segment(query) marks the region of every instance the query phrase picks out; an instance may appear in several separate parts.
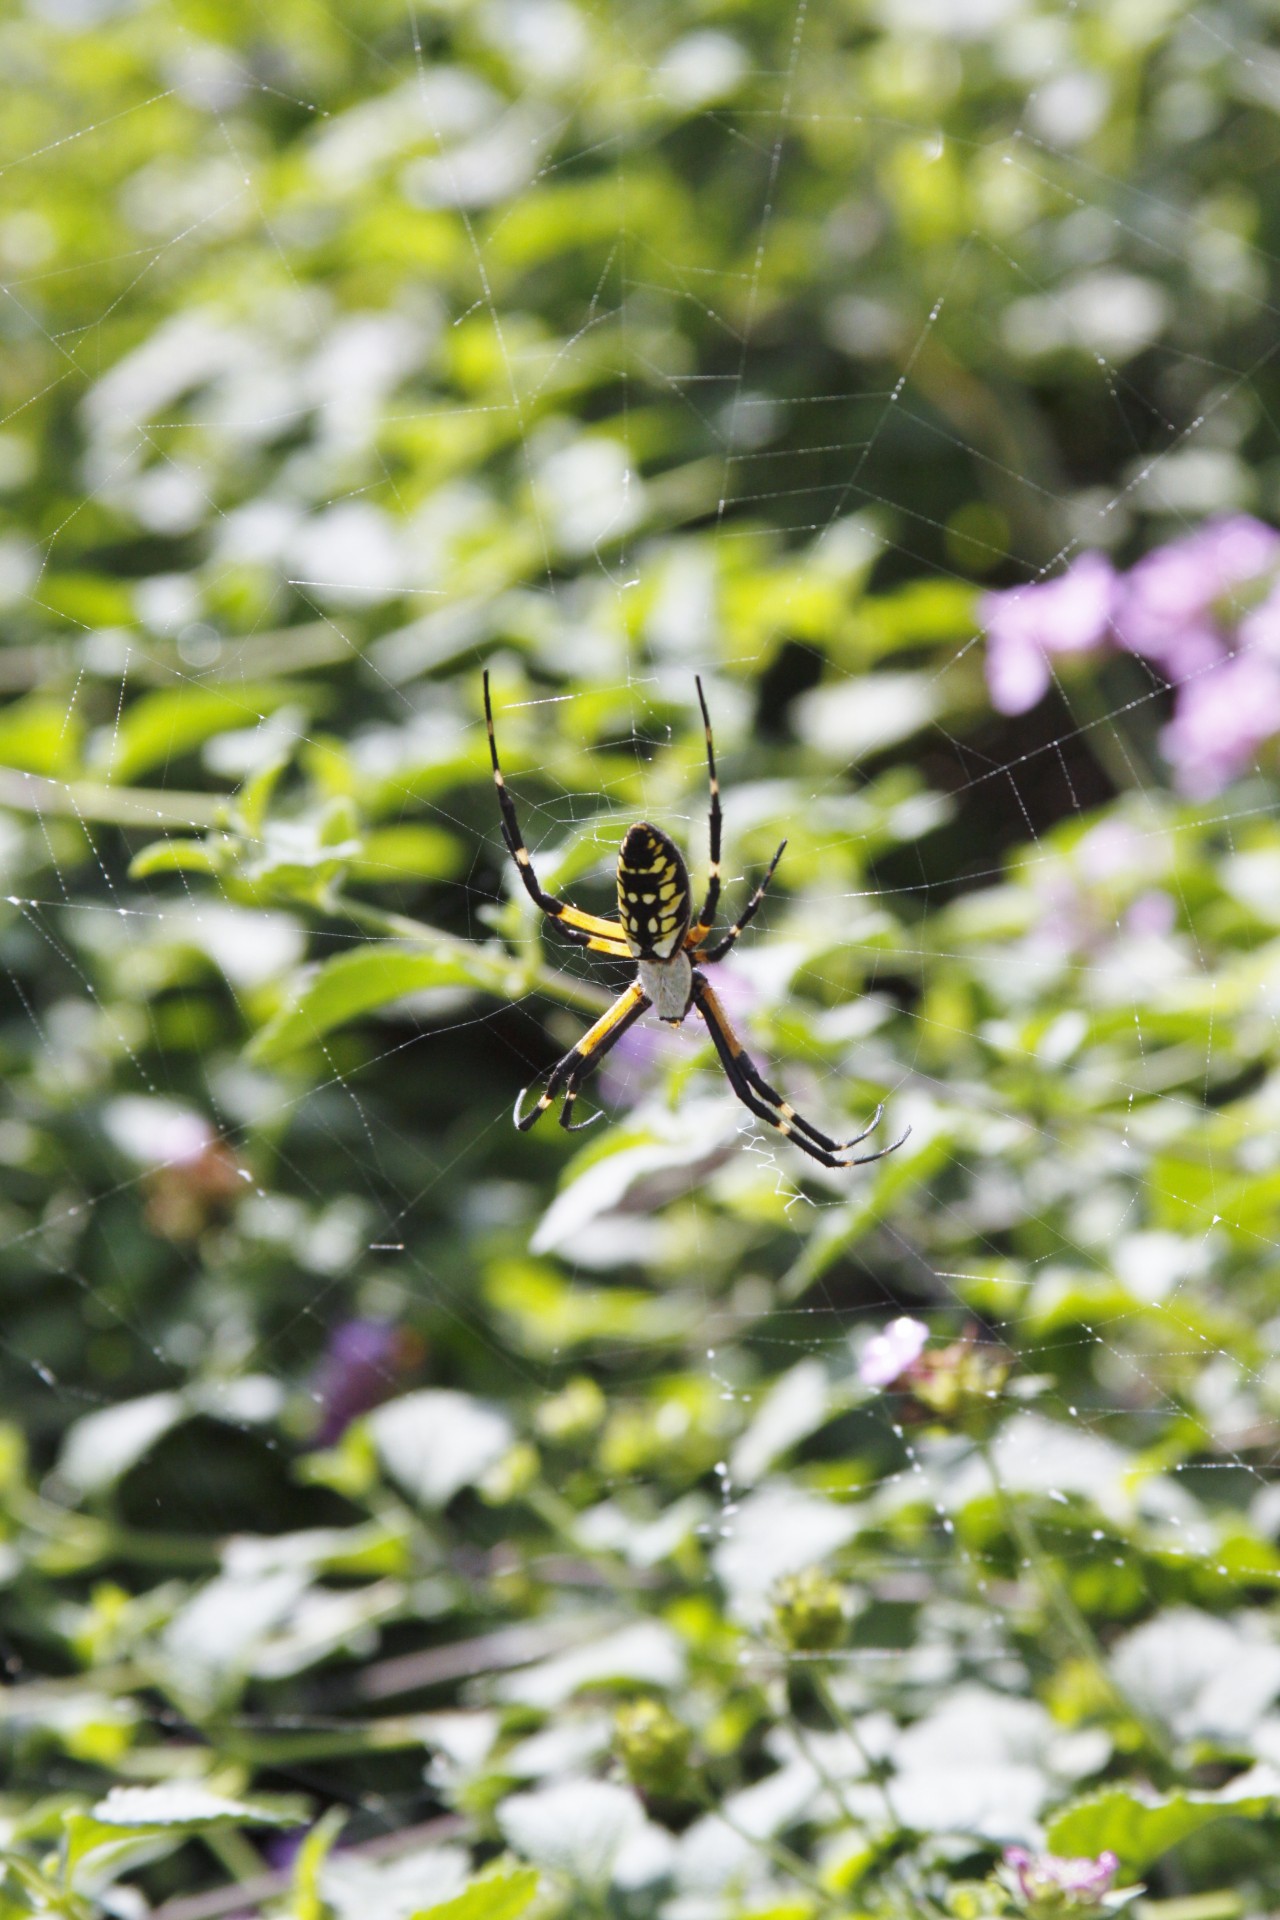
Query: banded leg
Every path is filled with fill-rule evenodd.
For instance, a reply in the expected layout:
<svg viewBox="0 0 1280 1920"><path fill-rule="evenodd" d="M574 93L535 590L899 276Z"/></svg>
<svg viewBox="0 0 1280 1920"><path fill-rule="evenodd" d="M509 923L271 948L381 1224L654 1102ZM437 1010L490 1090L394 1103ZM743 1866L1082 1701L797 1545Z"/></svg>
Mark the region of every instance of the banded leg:
<svg viewBox="0 0 1280 1920"><path fill-rule="evenodd" d="M711 963L720 960L728 952L742 932L755 916L761 904L787 844L784 839L775 853L763 877L756 887L740 917L715 946L698 956Z"/></svg>
<svg viewBox="0 0 1280 1920"><path fill-rule="evenodd" d="M517 1129L523 1132L529 1130L563 1090L565 1097L559 1123L568 1130L579 1130L593 1121L575 1124L570 1121L574 1103L585 1077L652 1004L637 980L626 989L593 1026L555 1066L543 1092L530 1112L522 1116L520 1111L527 1089L522 1090L515 1104L514 1119Z"/></svg>
<svg viewBox="0 0 1280 1920"><path fill-rule="evenodd" d="M714 922L721 891L721 871L722 810L710 719L701 680L697 675L695 681L704 724L710 795L709 842L709 875L706 897L688 937L688 944L696 945L706 937Z"/></svg>
<svg viewBox="0 0 1280 1920"><path fill-rule="evenodd" d="M544 891L538 881L520 829L515 807L506 787L499 763L492 712L488 670L483 677L485 715L494 782L500 807L503 838L526 890L535 903L575 944L613 953L618 957L629 957L630 950L617 922L586 913Z"/></svg>
<svg viewBox="0 0 1280 1920"><path fill-rule="evenodd" d="M822 1165L833 1168L860 1166L879 1160L903 1144L908 1133L875 1153L850 1159L842 1158L874 1132L884 1110L879 1106L866 1129L848 1141L838 1143L806 1120L765 1080L735 1034L716 995L703 974L695 968L693 979L693 998L705 1022L734 1093L749 1110L788 1137L799 1149Z"/></svg>

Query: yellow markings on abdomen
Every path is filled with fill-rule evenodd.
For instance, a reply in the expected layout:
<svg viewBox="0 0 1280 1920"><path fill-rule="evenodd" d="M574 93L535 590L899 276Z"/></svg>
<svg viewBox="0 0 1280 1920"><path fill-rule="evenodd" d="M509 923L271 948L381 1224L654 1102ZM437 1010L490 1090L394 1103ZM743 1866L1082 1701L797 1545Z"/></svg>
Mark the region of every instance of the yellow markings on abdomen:
<svg viewBox="0 0 1280 1920"><path fill-rule="evenodd" d="M682 857L672 841L659 830L644 822L629 828L620 851L617 874L619 917L633 955L669 957L679 946L690 922L691 908L688 876Z"/></svg>

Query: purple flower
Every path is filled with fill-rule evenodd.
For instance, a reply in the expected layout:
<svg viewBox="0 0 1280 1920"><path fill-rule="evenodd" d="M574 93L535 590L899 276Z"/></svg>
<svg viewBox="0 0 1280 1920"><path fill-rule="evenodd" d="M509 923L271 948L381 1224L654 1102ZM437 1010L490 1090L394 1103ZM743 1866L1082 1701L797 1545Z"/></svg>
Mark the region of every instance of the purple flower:
<svg viewBox="0 0 1280 1920"><path fill-rule="evenodd" d="M1162 750L1174 767L1177 787L1194 800L1215 796L1254 761L1261 746L1280 729L1280 665L1258 654L1241 653L1181 687L1174 716L1161 735Z"/></svg>
<svg viewBox="0 0 1280 1920"><path fill-rule="evenodd" d="M920 1357L928 1338L928 1329L924 1324L904 1315L892 1322L867 1342L860 1357L858 1371L861 1382L870 1388L883 1389L894 1385Z"/></svg>
<svg viewBox="0 0 1280 1920"><path fill-rule="evenodd" d="M393 1393L406 1366L408 1344L402 1330L390 1322L371 1318L347 1320L333 1330L313 1382L313 1394L322 1414L313 1443L322 1447L334 1444L353 1419L379 1405Z"/></svg>
<svg viewBox="0 0 1280 1920"><path fill-rule="evenodd" d="M637 1105L666 1067L678 1057L692 1054L698 1038L684 1027L674 1031L651 1020L642 1019L620 1039L600 1066L595 1081L600 1100L613 1108L626 1110Z"/></svg>
<svg viewBox="0 0 1280 1920"><path fill-rule="evenodd" d="M993 705L1002 714L1015 715L1030 710L1050 687L1052 655L1087 651L1101 644L1110 629L1118 579L1103 555L1087 551L1057 578L984 596L979 616L987 635L986 675Z"/></svg>
<svg viewBox="0 0 1280 1920"><path fill-rule="evenodd" d="M1242 651L1253 653L1280 662L1280 587L1272 589L1268 597L1242 619L1238 629L1238 645Z"/></svg>
<svg viewBox="0 0 1280 1920"><path fill-rule="evenodd" d="M1156 663L1170 680L1180 682L1211 667L1224 652L1219 604L1243 585L1259 579L1280 561L1280 534L1246 514L1213 521L1186 538L1153 550L1133 567L1123 582L1114 617L1116 636L1123 646Z"/></svg>
<svg viewBox="0 0 1280 1920"><path fill-rule="evenodd" d="M1112 1890L1119 1863L1117 1855L1108 1849L1095 1857L1062 1857L1047 1853L1034 1855L1020 1847L1011 1847L1004 1850L1005 1883L1032 1916L1085 1915L1094 1912Z"/></svg>
<svg viewBox="0 0 1280 1920"><path fill-rule="evenodd" d="M1161 740L1179 788L1193 799L1212 798L1253 761L1262 744L1280 731L1280 578L1280 532L1246 514L1210 521L1194 533L1149 552L1123 577L1116 575L1104 555L1087 551L1055 579L985 596L979 613L988 638L986 671L993 707L1011 716L1032 708L1050 686L1053 656L1090 649L1110 639L1154 664L1180 691L1174 715Z"/></svg>
<svg viewBox="0 0 1280 1920"><path fill-rule="evenodd" d="M1134 938L1165 938L1173 931L1177 920L1177 908L1172 896L1162 889L1149 889L1138 896L1130 905L1123 918L1123 931Z"/></svg>

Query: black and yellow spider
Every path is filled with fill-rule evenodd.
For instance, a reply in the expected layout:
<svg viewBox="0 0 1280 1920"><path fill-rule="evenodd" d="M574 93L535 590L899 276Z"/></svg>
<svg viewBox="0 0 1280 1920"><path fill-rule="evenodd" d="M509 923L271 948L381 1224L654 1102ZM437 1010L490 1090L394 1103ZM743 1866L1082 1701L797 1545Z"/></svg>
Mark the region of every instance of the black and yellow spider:
<svg viewBox="0 0 1280 1920"><path fill-rule="evenodd" d="M843 1159L875 1130L884 1109L878 1107L869 1125L850 1141L836 1142L807 1121L766 1081L737 1038L710 983L695 962L716 962L725 956L757 912L787 842L782 842L736 923L720 939L708 945L721 890L720 871L722 816L710 721L700 678L695 680L704 723L710 790L710 858L707 894L695 920L686 863L669 836L645 821L630 826L622 842L617 866L618 921L589 914L543 891L538 881L499 765L487 672L484 697L488 738L505 842L529 896L575 945L636 963L636 979L554 1068L534 1108L522 1116L525 1088L515 1103L515 1125L527 1131L563 1092L560 1125L573 1132L594 1121L572 1122L573 1105L589 1072L650 1006L667 1025L679 1027L695 1004L703 1018L734 1093L750 1111L788 1137L807 1155L829 1168L868 1164L895 1150L902 1141L860 1158Z"/></svg>

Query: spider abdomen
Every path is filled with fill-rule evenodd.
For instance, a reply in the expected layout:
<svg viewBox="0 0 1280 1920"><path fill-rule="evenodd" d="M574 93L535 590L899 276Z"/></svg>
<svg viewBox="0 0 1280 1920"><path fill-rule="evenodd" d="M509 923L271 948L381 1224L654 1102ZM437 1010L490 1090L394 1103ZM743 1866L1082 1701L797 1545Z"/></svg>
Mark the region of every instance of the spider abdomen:
<svg viewBox="0 0 1280 1920"><path fill-rule="evenodd" d="M643 821L629 828L620 849L617 873L618 913L631 954L638 959L668 960L679 950L691 921L691 900L688 874L682 856L667 835Z"/></svg>

